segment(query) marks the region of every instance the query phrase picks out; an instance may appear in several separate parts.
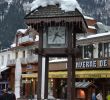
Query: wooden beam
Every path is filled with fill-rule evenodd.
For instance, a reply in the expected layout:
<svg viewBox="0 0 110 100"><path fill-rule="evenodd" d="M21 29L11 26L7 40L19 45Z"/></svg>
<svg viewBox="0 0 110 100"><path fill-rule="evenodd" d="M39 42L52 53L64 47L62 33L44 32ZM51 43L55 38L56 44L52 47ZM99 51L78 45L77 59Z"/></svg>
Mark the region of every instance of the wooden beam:
<svg viewBox="0 0 110 100"><path fill-rule="evenodd" d="M37 100L41 100L41 90L42 76L42 55L40 54L38 54L38 80L37 93ZM42 50L43 46L43 29L41 25L39 28L39 34L40 32L39 37L39 50Z"/></svg>

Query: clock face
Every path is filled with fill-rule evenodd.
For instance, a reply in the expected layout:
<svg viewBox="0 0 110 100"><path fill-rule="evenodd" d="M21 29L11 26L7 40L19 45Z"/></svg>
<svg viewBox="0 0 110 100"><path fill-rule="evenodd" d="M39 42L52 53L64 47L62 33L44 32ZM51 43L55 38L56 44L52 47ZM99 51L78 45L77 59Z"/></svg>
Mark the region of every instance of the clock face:
<svg viewBox="0 0 110 100"><path fill-rule="evenodd" d="M62 26L58 27L49 27L48 30L48 38L47 36L48 40L48 44L59 45L65 44L66 40L66 36L65 27L60 27Z"/></svg>

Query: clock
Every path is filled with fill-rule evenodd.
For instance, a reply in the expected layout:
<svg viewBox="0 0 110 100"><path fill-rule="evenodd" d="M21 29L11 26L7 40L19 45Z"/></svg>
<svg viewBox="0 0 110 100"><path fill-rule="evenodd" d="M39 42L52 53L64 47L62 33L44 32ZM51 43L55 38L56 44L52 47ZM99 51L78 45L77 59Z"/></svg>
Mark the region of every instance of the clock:
<svg viewBox="0 0 110 100"><path fill-rule="evenodd" d="M48 27L48 33L47 38L48 42L47 40L48 45L64 45L66 42L66 32L65 27L61 26L55 26L57 27L53 26L55 27Z"/></svg>

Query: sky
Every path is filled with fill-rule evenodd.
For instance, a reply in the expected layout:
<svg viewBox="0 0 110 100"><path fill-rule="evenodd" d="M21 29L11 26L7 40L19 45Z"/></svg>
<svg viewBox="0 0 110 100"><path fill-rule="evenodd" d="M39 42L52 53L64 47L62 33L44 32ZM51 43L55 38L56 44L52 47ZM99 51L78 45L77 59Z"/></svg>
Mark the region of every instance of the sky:
<svg viewBox="0 0 110 100"><path fill-rule="evenodd" d="M81 13L82 11L82 10L80 6L77 1L78 0L34 0L31 5L31 10L33 10L39 7L40 6L44 7L48 5L52 5L59 4L61 9L67 11L65 12L70 11L74 11L76 7Z"/></svg>

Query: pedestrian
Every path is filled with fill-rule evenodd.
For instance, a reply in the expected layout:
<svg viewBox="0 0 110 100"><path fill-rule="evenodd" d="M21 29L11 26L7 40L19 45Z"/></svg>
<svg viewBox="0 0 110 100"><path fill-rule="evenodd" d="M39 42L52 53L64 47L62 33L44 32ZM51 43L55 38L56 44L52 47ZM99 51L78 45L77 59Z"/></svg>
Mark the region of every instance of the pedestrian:
<svg viewBox="0 0 110 100"><path fill-rule="evenodd" d="M0 88L0 100L2 100L2 90Z"/></svg>
<svg viewBox="0 0 110 100"><path fill-rule="evenodd" d="M93 88L92 96L92 100L96 100L95 88L94 90Z"/></svg>
<svg viewBox="0 0 110 100"><path fill-rule="evenodd" d="M8 100L8 95L6 89L4 89L3 88L2 93L0 100Z"/></svg>
<svg viewBox="0 0 110 100"><path fill-rule="evenodd" d="M96 96L97 100L103 100L102 94L101 90Z"/></svg>
<svg viewBox="0 0 110 100"><path fill-rule="evenodd" d="M11 88L8 88L7 92L8 100L16 100L16 97L14 93Z"/></svg>
<svg viewBox="0 0 110 100"><path fill-rule="evenodd" d="M8 91L5 89L2 90L2 97L1 95L0 100L16 100L15 94L12 92L11 88L8 88Z"/></svg>

